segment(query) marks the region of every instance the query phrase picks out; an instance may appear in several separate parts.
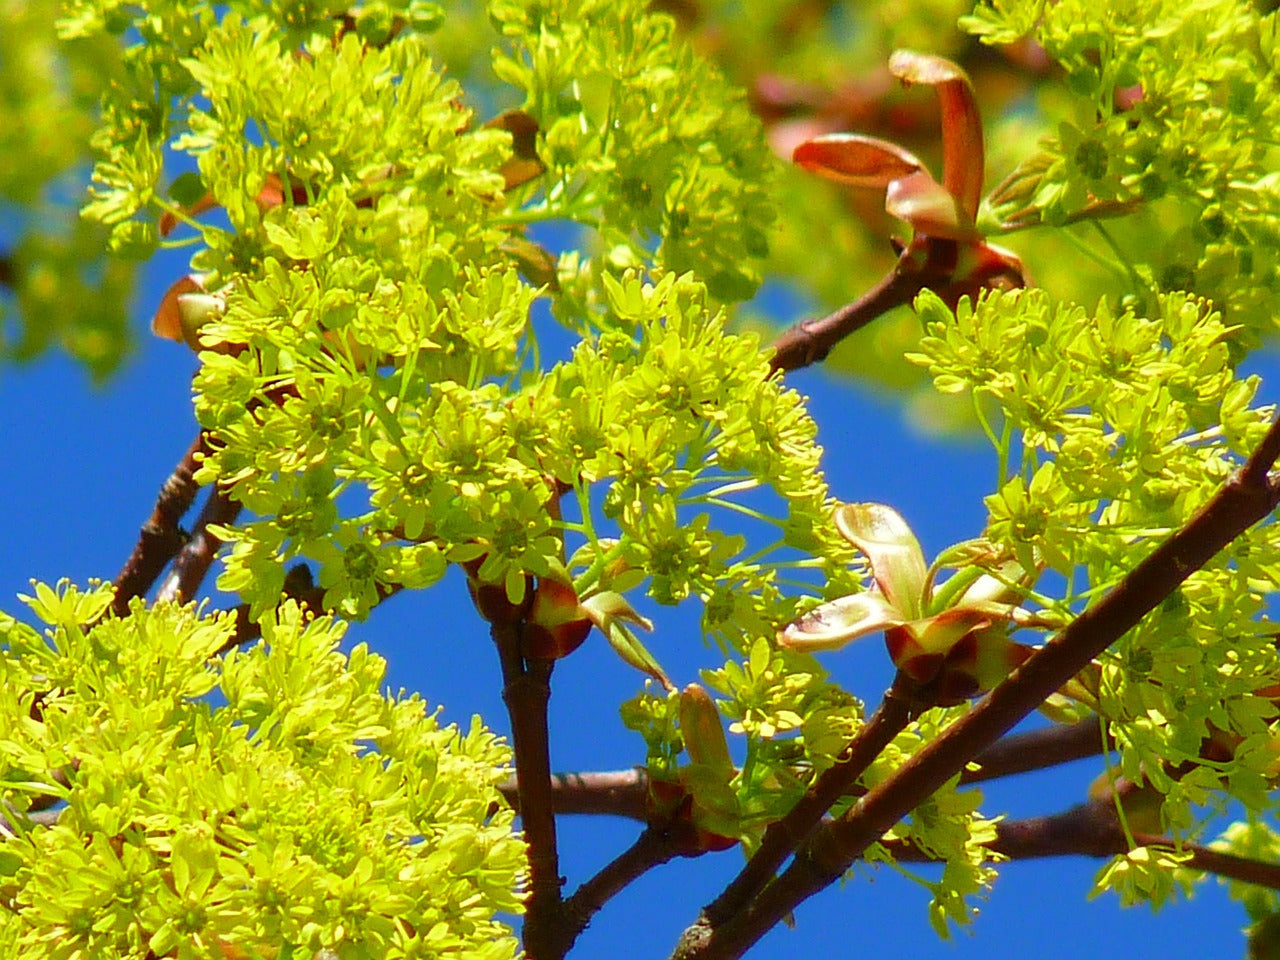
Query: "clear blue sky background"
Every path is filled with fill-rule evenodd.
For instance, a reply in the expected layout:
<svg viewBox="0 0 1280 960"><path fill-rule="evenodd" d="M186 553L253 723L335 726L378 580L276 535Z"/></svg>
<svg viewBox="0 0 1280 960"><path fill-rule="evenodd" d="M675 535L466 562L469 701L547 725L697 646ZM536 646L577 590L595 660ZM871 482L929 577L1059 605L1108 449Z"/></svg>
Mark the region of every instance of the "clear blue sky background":
<svg viewBox="0 0 1280 960"><path fill-rule="evenodd" d="M140 349L104 388L94 389L80 368L57 353L22 368L0 369L0 607L20 614L14 595L28 590L29 580L115 578L162 483L196 434L188 387L195 360L185 347L153 339L145 330L161 291L183 269L180 259L154 263L138 296L135 313ZM1212 879L1201 886L1196 898L1155 916L1145 909L1122 911L1113 897L1084 902L1098 861L1056 860L1007 865L972 930L940 943L927 924L925 889L889 870L863 870L841 890L828 890L798 910L796 930L776 929L751 954L761 960L816 956L942 958L1032 957L1049 960L1161 957L1168 960L1242 957L1244 916ZM981 501L995 467L985 443L929 440L913 430L895 402L814 370L793 374L789 382L810 396L827 455L825 468L836 495L847 500L880 500L896 506L919 533L928 553L980 531L984 516ZM419 691L459 723L479 712L496 730L507 730L496 661L484 627L472 610L456 570L445 582L422 594L397 596L348 633L351 641L365 641L389 660L389 686ZM643 744L621 726L616 705L639 690L640 676L619 661L597 635L556 669L551 719L554 765L564 771L621 768L643 760ZM572 955L583 960L666 957L681 930L740 866L740 854L732 851L667 866L645 878L604 909ZM1082 799L1097 767L1085 762L988 786L985 811L1024 816L1058 811ZM562 818L563 868L571 889L633 840L638 828L628 821ZM664 615L651 647L680 684L716 661L697 635L696 615ZM825 660L857 694L872 700L890 681L890 667L879 642L871 639ZM1280 400L1280 377L1268 376L1260 400Z"/></svg>

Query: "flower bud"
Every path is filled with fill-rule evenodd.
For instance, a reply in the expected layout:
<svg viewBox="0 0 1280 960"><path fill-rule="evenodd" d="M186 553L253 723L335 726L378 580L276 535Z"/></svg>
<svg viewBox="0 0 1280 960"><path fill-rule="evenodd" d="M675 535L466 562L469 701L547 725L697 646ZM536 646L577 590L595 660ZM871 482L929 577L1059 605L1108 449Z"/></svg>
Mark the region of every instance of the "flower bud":
<svg viewBox="0 0 1280 960"><path fill-rule="evenodd" d="M680 727L686 750L693 763L705 765L722 772L732 773L733 767L719 712L714 702L706 690L695 682L685 687L680 696Z"/></svg>
<svg viewBox="0 0 1280 960"><path fill-rule="evenodd" d="M521 635L522 653L526 658L552 660L564 657L576 650L585 640L593 625L583 612L576 592L570 583L540 577Z"/></svg>
<svg viewBox="0 0 1280 960"><path fill-rule="evenodd" d="M504 584L485 582L479 579L479 571L486 557L482 555L460 563L467 575L468 588L474 605L480 616L488 622L498 624L511 624L520 622L524 615L524 603L512 603ZM532 578L526 576L527 585L525 595L528 596Z"/></svg>

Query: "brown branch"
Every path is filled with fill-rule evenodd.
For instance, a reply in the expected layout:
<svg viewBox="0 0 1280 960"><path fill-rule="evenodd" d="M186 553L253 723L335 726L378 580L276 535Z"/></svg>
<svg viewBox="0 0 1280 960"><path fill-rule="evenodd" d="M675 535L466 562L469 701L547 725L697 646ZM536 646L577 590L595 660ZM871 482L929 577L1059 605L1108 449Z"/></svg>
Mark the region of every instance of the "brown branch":
<svg viewBox="0 0 1280 960"><path fill-rule="evenodd" d="M1001 822L996 825L996 838L988 847L992 853L1013 860L1033 859L1060 856L1083 856L1103 858L1126 854L1131 848L1116 814L1113 802L1109 799L1089 802L1054 815ZM1210 847L1155 834L1135 833L1132 838L1136 846L1168 848L1187 856L1185 867L1273 889L1280 889L1280 864L1267 863L1214 850ZM931 862L936 859L907 842L887 841L886 845L898 860L906 862Z"/></svg>
<svg viewBox="0 0 1280 960"><path fill-rule="evenodd" d="M1099 754L1102 750L1102 740L1097 719L1088 719L1072 725L1055 725L1003 738L974 759L979 769L966 769L961 776L961 783L976 783L1045 768ZM562 773L552 775L553 807L556 815L601 815L622 817L643 823L647 822L648 777L643 766L623 770ZM507 802L519 813L519 800L516 781L512 776L498 788Z"/></svg>
<svg viewBox="0 0 1280 960"><path fill-rule="evenodd" d="M758 849L738 875L703 912L712 924L720 923L739 911L771 881L780 867L821 821L823 816L842 797L848 794L856 781L883 750L906 725L912 715L913 706L906 676L900 673L876 710L847 745L835 765L824 772L786 815L768 827Z"/></svg>
<svg viewBox="0 0 1280 960"><path fill-rule="evenodd" d="M201 431L182 459L162 486L151 515L141 528L138 540L132 554L115 581L115 594L111 609L115 615L124 617L133 598L145 595L166 565L179 551L187 540L179 528L179 522L191 507L199 488L194 479L199 457L207 451L206 434Z"/></svg>
<svg viewBox="0 0 1280 960"><path fill-rule="evenodd" d="M1258 861L1232 854L1217 851L1209 847L1196 844L1183 843L1180 849L1191 854L1183 866L1223 877L1272 889L1280 889L1280 865ZM1136 834L1133 839L1139 846L1175 846L1166 837Z"/></svg>
<svg viewBox="0 0 1280 960"><path fill-rule="evenodd" d="M520 647L521 619L492 621L491 632L499 653L504 685L502 696L510 716L519 805L530 870L523 935L525 951L530 960L561 960L571 940L566 941L552 788L547 711L550 695L549 681L554 661L523 658Z"/></svg>
<svg viewBox="0 0 1280 960"><path fill-rule="evenodd" d="M982 782L1049 767L1100 754L1114 746L1114 741L1109 737L1104 738L1097 718L1088 718L1074 724L1066 725L1057 724L1023 733L1006 736L994 743L975 758L978 769L964 769L960 779L961 784Z"/></svg>
<svg viewBox="0 0 1280 960"><path fill-rule="evenodd" d="M964 768L967 762L993 743L1137 623L1192 574L1249 527L1266 517L1280 500L1280 489L1269 475L1280 449L1280 423L1277 419L1249 462L1180 530L1154 550L1114 588L1020 666L967 714L912 756L893 775L870 790L839 820L819 828L797 853L788 869L745 909L720 924L712 924L705 913L683 936L674 955L679 960L725 960L738 957L800 903L836 880L873 843Z"/></svg>
<svg viewBox="0 0 1280 960"><path fill-rule="evenodd" d="M926 276L917 272L904 272L896 267L862 297L821 319L801 321L783 332L773 344L774 353L770 361L771 372L787 371L808 366L823 360L837 343L893 308L907 303L926 286Z"/></svg>
<svg viewBox="0 0 1280 960"><path fill-rule="evenodd" d="M227 493L216 487L211 492L198 518L190 540L180 550L168 575L162 583L156 595L157 602L172 601L184 603L192 599L208 571L222 542L209 529L210 525L232 523L242 510L241 504L232 501Z"/></svg>
<svg viewBox="0 0 1280 960"><path fill-rule="evenodd" d="M568 951L596 914L608 901L649 870L662 865L677 857L689 855L690 846L686 838L680 838L661 825L650 825L642 832L635 843L582 885L564 904L564 952Z"/></svg>
<svg viewBox="0 0 1280 960"><path fill-rule="evenodd" d="M325 612L323 605L324 590L315 585L310 569L303 563L298 563L287 571L282 591L283 598L295 600L317 614ZM247 644L261 637L261 622L250 619L250 604L242 603L232 610L237 622L233 633L211 656L219 656L234 648ZM379 584L379 602L403 589L400 585L390 586Z"/></svg>
<svg viewBox="0 0 1280 960"><path fill-rule="evenodd" d="M647 823L648 778L644 767L618 771L553 774L552 779L552 803L555 814L580 814L613 815ZM514 776L499 786L499 790L510 805L519 813L520 807L516 781Z"/></svg>
<svg viewBox="0 0 1280 960"><path fill-rule="evenodd" d="M15 259L7 254L0 253L0 286L16 288L18 281L18 267Z"/></svg>

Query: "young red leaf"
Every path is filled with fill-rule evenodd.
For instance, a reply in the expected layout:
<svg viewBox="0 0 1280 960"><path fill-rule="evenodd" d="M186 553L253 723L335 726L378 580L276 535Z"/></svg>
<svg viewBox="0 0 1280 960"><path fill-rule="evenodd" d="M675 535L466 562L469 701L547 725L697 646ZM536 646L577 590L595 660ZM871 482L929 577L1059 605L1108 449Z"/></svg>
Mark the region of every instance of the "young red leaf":
<svg viewBox="0 0 1280 960"><path fill-rule="evenodd" d="M943 186L958 202L961 209L970 221L976 218L982 192L984 173L984 146L981 120L970 79L961 68L945 58L902 50L891 55L888 70L905 84L919 83L933 86L937 91L942 110L943 161Z"/></svg>
<svg viewBox="0 0 1280 960"><path fill-rule="evenodd" d="M924 170L922 163L906 150L892 143L874 138L848 133L838 133L817 137L800 144L793 152L793 161L807 170L838 182L857 187L886 188L894 181Z"/></svg>
<svg viewBox="0 0 1280 960"><path fill-rule="evenodd" d="M922 170L895 181L887 187L885 208L887 212L911 225L917 236L937 237L966 242L979 240L980 236L970 215L966 213L955 196L936 182L927 171Z"/></svg>

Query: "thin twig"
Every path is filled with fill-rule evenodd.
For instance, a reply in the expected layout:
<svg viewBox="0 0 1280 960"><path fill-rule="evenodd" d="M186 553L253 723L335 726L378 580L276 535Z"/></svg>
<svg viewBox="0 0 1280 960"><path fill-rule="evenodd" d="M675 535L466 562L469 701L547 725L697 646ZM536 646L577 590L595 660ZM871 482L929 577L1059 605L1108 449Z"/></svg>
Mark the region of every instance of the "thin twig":
<svg viewBox="0 0 1280 960"><path fill-rule="evenodd" d="M298 563L286 572L282 593L283 598L295 600L316 614L324 613L323 600L325 590L315 585L310 569L303 563ZM236 620L235 629L229 638L211 656L219 656L234 648L245 645L260 638L262 630L260 621L250 619L250 604L242 603L233 609ZM400 585L386 586L378 584L379 602L403 589Z"/></svg>
<svg viewBox="0 0 1280 960"><path fill-rule="evenodd" d="M44 810L27 814L27 818L32 824L50 827L56 824L62 810ZM8 816L0 812L0 832L12 835L17 832Z"/></svg>
<svg viewBox="0 0 1280 960"><path fill-rule="evenodd" d="M1088 719L1071 725L1055 725L1003 738L975 758L976 769L966 769L961 776L961 784L981 782L1046 768L1103 753L1103 742L1096 719ZM624 770L559 773L552 776L553 806L556 814L619 816L643 823L647 822L648 776L643 766ZM519 813L519 800L515 777L499 785L499 790L510 805Z"/></svg>
<svg viewBox="0 0 1280 960"><path fill-rule="evenodd" d="M838 820L815 831L797 853L788 869L745 909L717 925L704 914L684 935L674 954L680 960L726 960L740 956L797 905L836 880L873 843L964 768L965 764L994 742L1137 623L1192 574L1249 527L1266 517L1280 500L1280 490L1269 474L1280 451L1280 423L1277 419L1249 462L1180 530L1154 550L1115 587L1021 665L970 711L905 762L895 773L869 791Z"/></svg>
<svg viewBox="0 0 1280 960"><path fill-rule="evenodd" d="M1103 858L1126 854L1131 848L1111 801L1107 799L1083 804L1054 815L996 823L996 839L987 845L993 854L1012 860L1020 860L1062 856L1083 856ZM1154 834L1135 833L1132 838L1137 847L1158 847L1174 851L1187 858L1181 862L1184 867L1272 889L1280 889L1280 866L1214 850L1204 845ZM935 859L911 844L900 841L884 841L896 859L906 862L930 862Z"/></svg>
<svg viewBox="0 0 1280 960"><path fill-rule="evenodd" d="M179 552L170 571L157 592L157 602L174 601L184 603L192 599L208 571L222 542L209 529L210 525L232 523L242 510L241 504L232 501L227 493L216 487L211 492L198 518L190 540Z"/></svg>
<svg viewBox="0 0 1280 960"><path fill-rule="evenodd" d="M166 565L182 548L185 540L178 523L191 507L199 488L194 478L200 456L206 452L206 434L201 430L182 459L162 486L151 515L141 528L138 540L132 554L115 581L115 594L111 609L118 616L125 616L132 599L146 594Z"/></svg>
<svg viewBox="0 0 1280 960"><path fill-rule="evenodd" d="M802 321L789 328L778 337L773 346L774 352L770 362L771 372L787 371L808 366L823 360L837 343L893 308L907 303L925 287L927 279L922 273L902 272L896 267L869 291L857 300L820 319Z"/></svg>
<svg viewBox="0 0 1280 960"><path fill-rule="evenodd" d="M607 902L648 871L688 852L688 845L677 840L662 825L651 825L641 832L635 843L582 885L564 904L565 941L564 952L568 951L596 914Z"/></svg>

